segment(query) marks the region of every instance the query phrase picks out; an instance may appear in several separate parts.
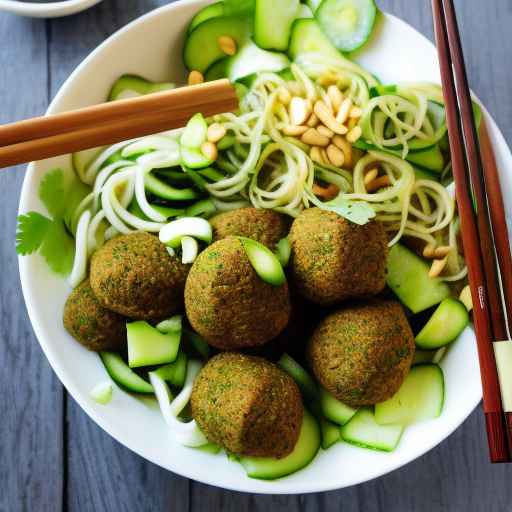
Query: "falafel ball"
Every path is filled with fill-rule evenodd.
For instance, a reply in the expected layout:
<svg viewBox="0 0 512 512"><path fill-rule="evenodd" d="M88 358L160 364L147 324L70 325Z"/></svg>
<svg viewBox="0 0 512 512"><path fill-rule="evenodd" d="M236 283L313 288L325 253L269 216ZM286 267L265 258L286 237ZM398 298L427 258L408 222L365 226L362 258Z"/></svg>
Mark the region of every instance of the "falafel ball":
<svg viewBox="0 0 512 512"><path fill-rule="evenodd" d="M278 242L288 234L290 226L290 222L286 216L272 210L247 207L219 214L210 219L213 230L214 240L219 240L231 236L243 236L257 241L274 250Z"/></svg>
<svg viewBox="0 0 512 512"><path fill-rule="evenodd" d="M90 277L92 289L104 307L134 319L147 320L160 320L177 312L183 305L183 292L189 266L182 264L178 258L169 254L157 237L145 232L137 232L119 236L110 240L93 255L91 263Z"/></svg>
<svg viewBox="0 0 512 512"><path fill-rule="evenodd" d="M384 229L380 223L370 222L364 225L358 225L347 220L333 212L325 211L318 208L311 208L303 211L293 223L289 236L292 248L291 269L294 282L299 292L313 302L324 305L334 304L348 298L370 296L380 293L385 288L386 274L386 263L388 251L387 238Z"/></svg>
<svg viewBox="0 0 512 512"><path fill-rule="evenodd" d="M281 458L289 454L293 449L299 437L303 413L303 406L299 389L291 377L274 365L262 358L234 353L221 353L211 359L201 371L194 383L191 400L192 414L198 425L209 441L217 443L230 452L240 455L271 457Z"/></svg>
<svg viewBox="0 0 512 512"><path fill-rule="evenodd" d="M375 301L366 304L344 308L326 317L316 329L308 344L308 360L315 375L324 388L345 404L354 407L376 404L390 398L397 392L410 369L415 349L414 337L401 305L395 301Z"/></svg>
<svg viewBox="0 0 512 512"><path fill-rule="evenodd" d="M234 237L228 237L211 245L198 256L191 269L185 285L185 304L187 317L193 328L211 345L219 349L232 350L262 345L277 336L286 326L289 320L291 308L287 282L280 286L273 286L263 281L255 272L240 241Z"/></svg>
<svg viewBox="0 0 512 512"><path fill-rule="evenodd" d="M103 307L98 300L92 289L88 278L72 291L64 306L63 321L66 330L79 342L91 351L120 350L126 345L126 318Z"/></svg>

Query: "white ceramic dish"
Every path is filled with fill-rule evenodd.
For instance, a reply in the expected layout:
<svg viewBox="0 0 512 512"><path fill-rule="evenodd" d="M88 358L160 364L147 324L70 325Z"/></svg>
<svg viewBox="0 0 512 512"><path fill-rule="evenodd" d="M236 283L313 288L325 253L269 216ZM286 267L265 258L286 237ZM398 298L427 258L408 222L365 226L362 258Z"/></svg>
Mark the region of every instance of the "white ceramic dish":
<svg viewBox="0 0 512 512"><path fill-rule="evenodd" d="M30 318L41 345L53 368L67 389L87 413L118 441L147 459L178 474L216 486L255 493L305 493L341 488L373 479L400 467L427 452L451 434L469 415L481 399L481 387L473 332L468 328L450 350L442 364L446 378L446 401L443 415L438 419L408 428L397 450L392 454L379 453L342 444L321 453L307 469L281 480L269 482L247 479L240 465L228 461L224 455L213 456L179 446L173 441L155 404L148 400L140 400L116 388L113 401L107 407L95 404L89 397L89 392L98 382L106 379L107 375L98 357L84 349L67 334L61 324L62 309L69 290L67 283L50 272L39 256L20 258L21 281ZM62 87L49 109L51 113L104 101L112 83L121 73L138 73L156 81L180 81L185 77L181 61L181 50L186 24L205 0L183 0L152 12L130 24L107 40L82 63ZM360 56L361 63L387 83L410 81L440 81L435 49L429 41L399 19L387 15L373 43ZM44 172L58 166L70 169L70 158L63 157L30 165L25 179L20 204L20 212L42 208L37 192L39 183ZM501 170L512 169L512 156L503 137L494 123L486 114ZM507 211L511 212L512 175L504 173L503 180Z"/></svg>
<svg viewBox="0 0 512 512"><path fill-rule="evenodd" d="M51 2L37 3L14 0L0 0L0 9L5 11L24 16L42 18L46 18L61 17L77 13L86 9L100 2L102 0L64 0Z"/></svg>

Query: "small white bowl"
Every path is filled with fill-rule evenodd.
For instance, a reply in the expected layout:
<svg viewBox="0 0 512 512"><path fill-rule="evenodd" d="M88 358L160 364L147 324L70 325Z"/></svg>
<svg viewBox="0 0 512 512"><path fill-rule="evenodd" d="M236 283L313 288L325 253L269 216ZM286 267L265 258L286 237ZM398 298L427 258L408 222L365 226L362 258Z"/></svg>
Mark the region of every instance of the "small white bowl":
<svg viewBox="0 0 512 512"><path fill-rule="evenodd" d="M112 402L106 407L95 403L89 396L90 391L97 383L107 380L108 376L98 356L88 351L72 339L62 326L63 305L71 289L65 281L52 273L39 255L20 258L19 265L24 296L33 328L50 363L63 384L88 415L120 442L145 458L180 475L220 487L253 493L298 494L336 489L368 481L401 467L424 454L449 436L468 416L480 401L482 396L474 333L469 327L451 347L441 364L446 379L446 399L441 418L411 426L407 429L397 449L392 453L381 453L341 443L319 454L312 464L300 472L274 482L259 481L248 478L240 465L229 461L224 454L213 455L180 446L171 436L154 401L140 399L116 388ZM136 73L155 81L172 81L183 84L186 76L182 61L183 41L189 19L210 0L182 0L167 5L136 20L116 33L96 49L73 73L62 87L50 106L48 113L55 113L104 101L114 80L124 73ZM390 15L384 15L381 29L371 44L358 56L358 60L386 84L410 81L440 82L438 62L435 49L428 40L404 22ZM70 171L71 164L69 155L31 164L25 176L20 203L21 214L34 209L45 213L38 194L39 183L45 172L57 167ZM497 126L484 108L484 113L497 157L508 220L512 218L512 156Z"/></svg>
<svg viewBox="0 0 512 512"><path fill-rule="evenodd" d="M5 11L24 16L42 18L46 18L61 17L77 13L86 9L100 2L102 0L65 0L59 1L38 3L32 2L26 2L14 0L0 0L0 11Z"/></svg>

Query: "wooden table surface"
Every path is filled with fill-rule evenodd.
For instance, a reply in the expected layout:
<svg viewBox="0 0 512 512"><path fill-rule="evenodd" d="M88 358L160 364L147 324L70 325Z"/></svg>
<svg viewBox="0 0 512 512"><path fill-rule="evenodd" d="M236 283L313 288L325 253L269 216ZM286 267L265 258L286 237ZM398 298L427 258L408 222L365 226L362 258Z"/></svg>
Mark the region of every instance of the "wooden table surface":
<svg viewBox="0 0 512 512"><path fill-rule="evenodd" d="M461 428L437 448L406 467L376 481L339 491L313 495L291 496L258 496L225 491L184 479L147 462L119 444L102 430L83 412L66 392L51 369L34 336L26 311L19 282L14 240L18 200L24 169L19 168L1 172L0 244L0 447L0 512L121 511L262 511L425 512L438 511L455 512L512 511L512 466L491 466L488 462L483 420L480 409L474 412ZM84 57L108 36L131 20L166 2L162 0L106 0L93 9L72 17L51 21L24 19L0 12L0 124L43 113L63 82ZM458 0L457 3L471 84L497 121L508 141L512 145L512 37L512 2L508 0ZM432 39L430 4L428 0L377 0L382 8L403 18ZM341 466L337 471L351 471Z"/></svg>

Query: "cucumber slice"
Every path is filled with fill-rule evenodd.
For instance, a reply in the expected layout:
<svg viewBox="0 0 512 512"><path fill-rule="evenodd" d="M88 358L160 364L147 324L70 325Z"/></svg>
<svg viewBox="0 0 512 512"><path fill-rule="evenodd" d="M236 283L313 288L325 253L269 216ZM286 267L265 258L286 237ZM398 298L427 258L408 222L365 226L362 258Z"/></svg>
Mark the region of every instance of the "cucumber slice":
<svg viewBox="0 0 512 512"><path fill-rule="evenodd" d="M408 153L406 160L420 167L439 174L445 169L445 161L439 144L435 144L435 145L425 150L419 151L412 151Z"/></svg>
<svg viewBox="0 0 512 512"><path fill-rule="evenodd" d="M323 32L315 19L298 19L293 22L288 53L292 60L296 60L300 57L306 54L316 53L321 55L327 59L331 59L337 61L340 67L347 69L360 75L365 80L368 87L373 87L379 84L377 79L357 64L349 60L340 53Z"/></svg>
<svg viewBox="0 0 512 512"><path fill-rule="evenodd" d="M270 72L278 72L289 67L291 63L287 56L281 53L268 51L260 48L250 41L241 48L237 54L230 59L227 65L227 76L232 82L256 73L265 71Z"/></svg>
<svg viewBox="0 0 512 512"><path fill-rule="evenodd" d="M181 146L181 150L182 164L187 167L191 169L200 169L208 167L214 163L212 159L203 154L199 148L194 148L183 146Z"/></svg>
<svg viewBox="0 0 512 512"><path fill-rule="evenodd" d="M205 21L209 19L225 15L225 9L223 0L212 4L208 5L199 11L192 19L188 27L187 32L189 34L200 24Z"/></svg>
<svg viewBox="0 0 512 512"><path fill-rule="evenodd" d="M413 166L414 171L416 179L417 180L423 180L421 179L428 180L436 181L438 182L440 177L439 174L416 166Z"/></svg>
<svg viewBox="0 0 512 512"><path fill-rule="evenodd" d="M151 204L151 207L162 215L168 220L168 219L184 215L186 210L182 209L172 208L164 206L159 205ZM128 209L129 212L144 220L150 220L144 213L140 208L135 198L134 199Z"/></svg>
<svg viewBox="0 0 512 512"><path fill-rule="evenodd" d="M215 455L219 453L222 449L219 445L212 443L208 443L206 444L195 448L198 450L202 451L206 453Z"/></svg>
<svg viewBox="0 0 512 512"><path fill-rule="evenodd" d="M425 364L413 367L398 392L390 399L375 406L375 421L381 425L398 424L404 425L440 417L444 402L444 377L441 368L436 364Z"/></svg>
<svg viewBox="0 0 512 512"><path fill-rule="evenodd" d="M299 0L280 0L277 2L274 0L256 0L255 5L254 34L254 40L260 48L286 51L288 47L292 25L299 11Z"/></svg>
<svg viewBox="0 0 512 512"><path fill-rule="evenodd" d="M322 449L326 450L336 443L341 440L340 426L328 421L323 418L320 419L320 424L322 440L321 445Z"/></svg>
<svg viewBox="0 0 512 512"><path fill-rule="evenodd" d="M161 242L174 249L179 248L181 244L181 239L185 236L190 236L198 239L208 244L211 243L213 235L211 226L207 220L197 217L183 217L169 223L160 230L159 237Z"/></svg>
<svg viewBox="0 0 512 512"><path fill-rule="evenodd" d="M308 372L294 359L286 353L284 353L278 362L278 366L291 376L297 384L303 396L307 402L314 402L318 400L318 388L315 382Z"/></svg>
<svg viewBox="0 0 512 512"><path fill-rule="evenodd" d="M223 174L219 171L212 167L208 168L206 168L199 171L198 172L200 175L214 182L220 181L220 180L225 178L225 175Z"/></svg>
<svg viewBox="0 0 512 512"><path fill-rule="evenodd" d="M173 363L168 364L157 369L155 372L158 375L164 380L174 386L178 387L182 387L185 381L187 369L188 359L184 352L180 351L176 359Z"/></svg>
<svg viewBox="0 0 512 512"><path fill-rule="evenodd" d="M103 405L107 405L111 401L113 393L113 388L111 382L104 382L98 384L91 390L90 395L93 400L99 404Z"/></svg>
<svg viewBox="0 0 512 512"><path fill-rule="evenodd" d="M372 408L365 407L360 409L349 422L341 428L341 436L343 440L351 444L365 448L389 452L393 451L396 447L402 435L404 428L402 425L380 425L376 422Z"/></svg>
<svg viewBox="0 0 512 512"><path fill-rule="evenodd" d="M291 255L291 245L289 239L286 237L279 241L276 247L276 254L283 268L287 266L289 262Z"/></svg>
<svg viewBox="0 0 512 512"><path fill-rule="evenodd" d="M369 39L374 27L377 13L377 9L374 0L323 0L314 14L324 32L338 49L344 52L351 52L363 46Z"/></svg>
<svg viewBox="0 0 512 512"><path fill-rule="evenodd" d="M298 471L310 464L317 454L321 444L321 435L319 426L315 418L305 409L299 438L294 449L291 454L281 459L261 457L253 457L243 456L238 459L250 478L265 480L274 480L289 475Z"/></svg>
<svg viewBox="0 0 512 512"><path fill-rule="evenodd" d="M156 325L156 329L165 334L171 332L180 332L182 329L182 323L183 319L182 315L176 315L172 317L163 321Z"/></svg>
<svg viewBox="0 0 512 512"><path fill-rule="evenodd" d="M176 188L164 182L151 173L147 173L144 178L145 188L147 191L162 199L173 201L185 201L195 199L199 197L198 192L192 188L184 188L182 189Z"/></svg>
<svg viewBox="0 0 512 512"><path fill-rule="evenodd" d="M400 301L414 313L418 313L426 309L439 303L444 299L450 296L450 291L449 286L438 278L433 279L429 277L429 272L430 268L426 261L401 244L395 244L391 249L389 253L387 265L387 284L398 297Z"/></svg>
<svg viewBox="0 0 512 512"><path fill-rule="evenodd" d="M89 167L96 159L104 149L103 147L99 148L93 148L74 153L72 155L72 166L77 176L84 182L84 178Z"/></svg>
<svg viewBox="0 0 512 512"><path fill-rule="evenodd" d="M309 19L314 17L313 11L311 9L308 5L304 4L300 4L297 16L298 19Z"/></svg>
<svg viewBox="0 0 512 512"><path fill-rule="evenodd" d="M227 76L227 68L230 58L224 58L212 64L206 71L204 75L205 81L212 81L228 77Z"/></svg>
<svg viewBox="0 0 512 512"><path fill-rule="evenodd" d="M101 359L110 377L121 387L129 391L140 393L153 393L153 388L151 384L132 371L119 354L112 352L100 352Z"/></svg>
<svg viewBox="0 0 512 512"><path fill-rule="evenodd" d="M190 217L203 217L208 218L214 215L217 211L215 204L212 199L204 199L195 203L187 208L185 212L185 216Z"/></svg>
<svg viewBox="0 0 512 512"><path fill-rule="evenodd" d="M349 422L356 413L358 411L342 403L329 393L325 389L321 388L320 393L320 404L323 415L329 420L339 425L344 425Z"/></svg>
<svg viewBox="0 0 512 512"><path fill-rule="evenodd" d="M185 44L184 53L184 60L186 67L190 70L196 70L204 73L212 64L226 56L219 46L218 41L219 37L226 36L231 37L239 49L248 39L252 30L250 18L234 16L221 16L219 17L211 18L198 25L188 37Z"/></svg>
<svg viewBox="0 0 512 512"><path fill-rule="evenodd" d="M373 98L379 96L387 95L392 94L396 94L397 90L397 85L384 85L380 84L378 85L370 88L370 97Z"/></svg>
<svg viewBox="0 0 512 512"><path fill-rule="evenodd" d="M286 276L279 260L266 246L254 240L244 237L238 237L242 244L249 260L257 275L265 282L274 286L282 286L286 281Z"/></svg>
<svg viewBox="0 0 512 512"><path fill-rule="evenodd" d="M126 99L165 90L174 89L176 86L172 83L155 83L145 79L145 78L135 75L125 74L115 81L111 89L108 97L108 101L113 101L122 99Z"/></svg>
<svg viewBox="0 0 512 512"><path fill-rule="evenodd" d="M175 361L178 353L180 342L181 332L170 332L165 334L160 332L145 321L139 321L127 324L128 354L129 366L131 368L168 363Z"/></svg>
<svg viewBox="0 0 512 512"><path fill-rule="evenodd" d="M202 114L201 113L197 113L189 120L181 137L180 141L180 145L190 148L199 148L207 139L207 134L208 126Z"/></svg>
<svg viewBox="0 0 512 512"><path fill-rule="evenodd" d="M416 345L423 349L436 349L447 345L454 341L462 332L469 323L469 315L465 306L461 301L451 298L445 298L435 311L430 319L420 332L416 337Z"/></svg>
<svg viewBox="0 0 512 512"><path fill-rule="evenodd" d="M181 240L182 254L182 264L192 264L197 257L199 250L199 245L196 239L192 237L188 236L184 236Z"/></svg>

